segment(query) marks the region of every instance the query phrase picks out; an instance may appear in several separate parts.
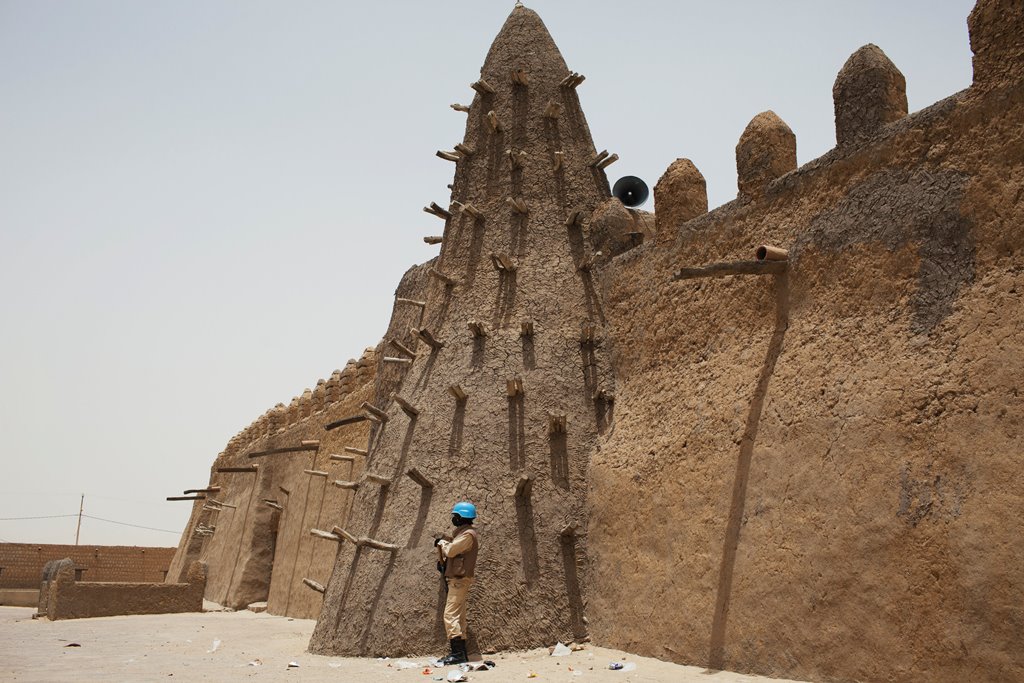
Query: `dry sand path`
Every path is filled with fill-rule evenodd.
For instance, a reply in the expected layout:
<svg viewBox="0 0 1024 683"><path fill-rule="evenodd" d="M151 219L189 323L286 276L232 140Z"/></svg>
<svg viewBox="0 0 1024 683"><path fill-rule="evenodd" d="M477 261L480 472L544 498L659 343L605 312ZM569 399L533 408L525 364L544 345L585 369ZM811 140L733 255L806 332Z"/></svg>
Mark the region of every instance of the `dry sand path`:
<svg viewBox="0 0 1024 683"><path fill-rule="evenodd" d="M0 607L0 680L26 682L72 681L76 683L138 681L296 681L364 682L385 681L427 683L445 675L448 669L436 669L424 676L422 667L398 669L399 660L313 656L305 651L315 622L247 612L220 612L114 617L51 622L30 619L35 609ZM472 683L504 683L512 681L651 683L764 683L781 680L723 672L706 673L700 668L682 666L588 645L586 649L561 658L549 656L547 649L489 655L498 665L495 669L467 674ZM614 671L607 669L610 660L635 664L635 671ZM409 657L408 661L426 664L428 657ZM288 669L293 660L300 667ZM261 666L248 665L259 659ZM215 640L221 641L212 653Z"/></svg>

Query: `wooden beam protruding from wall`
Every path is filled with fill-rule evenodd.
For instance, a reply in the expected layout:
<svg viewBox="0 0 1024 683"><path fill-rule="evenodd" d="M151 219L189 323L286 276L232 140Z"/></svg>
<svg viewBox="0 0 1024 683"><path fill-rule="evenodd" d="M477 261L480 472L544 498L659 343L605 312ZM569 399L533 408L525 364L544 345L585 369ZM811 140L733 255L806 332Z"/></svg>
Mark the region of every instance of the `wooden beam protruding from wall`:
<svg viewBox="0 0 1024 683"><path fill-rule="evenodd" d="M325 431L330 431L347 425L365 421L369 418L364 414L358 414L339 419L324 426Z"/></svg>
<svg viewBox="0 0 1024 683"><path fill-rule="evenodd" d="M320 538L340 543L343 539L342 537L332 532L322 530L314 528L310 528L310 535Z"/></svg>
<svg viewBox="0 0 1024 683"><path fill-rule="evenodd" d="M434 350L439 350L444 347L444 343L438 340L425 328L411 328L410 333L422 341Z"/></svg>
<svg viewBox="0 0 1024 683"><path fill-rule="evenodd" d="M484 96L495 93L495 89L490 83L483 79L481 79L469 85L469 86L482 96Z"/></svg>
<svg viewBox="0 0 1024 683"><path fill-rule="evenodd" d="M495 134L499 133L503 131L503 127L499 118L494 110L492 110L487 113L487 119L488 125L492 133Z"/></svg>
<svg viewBox="0 0 1024 683"><path fill-rule="evenodd" d="M780 274L786 271L789 261L766 261L739 261L714 263L705 266L679 269L672 276L672 281L701 278L721 277L735 275L747 275Z"/></svg>
<svg viewBox="0 0 1024 683"><path fill-rule="evenodd" d="M412 466L406 473L409 477L423 488L433 488L434 484L416 468Z"/></svg>
<svg viewBox="0 0 1024 683"><path fill-rule="evenodd" d="M439 270L433 267L428 270L428 276L429 276L441 281L446 287L452 287L458 284L457 280L443 273Z"/></svg>
<svg viewBox="0 0 1024 683"><path fill-rule="evenodd" d="M532 493L533 477L524 473L518 479L511 492L512 496L516 498L529 498Z"/></svg>
<svg viewBox="0 0 1024 683"><path fill-rule="evenodd" d="M451 213L447 210L441 207L435 202L431 202L429 206L423 207L423 211L430 214L438 217L444 220L451 218Z"/></svg>
<svg viewBox="0 0 1024 683"><path fill-rule="evenodd" d="M508 255L503 253L491 253L490 258L494 267L497 271L511 273L517 270L516 266Z"/></svg>
<svg viewBox="0 0 1024 683"><path fill-rule="evenodd" d="M280 454L285 454L298 452L313 451L318 450L320 442L317 440L310 440L308 441L302 441L299 446L275 448L258 451L248 454L248 458L254 458Z"/></svg>
<svg viewBox="0 0 1024 683"><path fill-rule="evenodd" d="M368 402L364 401L360 407L369 413L380 422L385 422L388 420L388 416L386 412L380 408Z"/></svg>
<svg viewBox="0 0 1024 683"><path fill-rule="evenodd" d="M566 432L567 422L567 417L563 414L558 414L548 413L548 433L552 435L555 434L562 434Z"/></svg>
<svg viewBox="0 0 1024 683"><path fill-rule="evenodd" d="M576 89L586 78L586 77L576 72L572 72L559 83L561 88Z"/></svg>
<svg viewBox="0 0 1024 683"><path fill-rule="evenodd" d="M594 344L596 337L596 326L591 322L585 322L581 324L580 341L581 345L590 345Z"/></svg>
<svg viewBox="0 0 1024 683"><path fill-rule="evenodd" d="M514 212L524 215L528 214L528 206L522 198L516 197L510 197L506 199L506 203L511 207Z"/></svg>
<svg viewBox="0 0 1024 683"><path fill-rule="evenodd" d="M417 355L413 351L397 340L395 339L389 339L389 344L398 351L406 356L411 359L415 359Z"/></svg>
<svg viewBox="0 0 1024 683"><path fill-rule="evenodd" d="M303 473L311 476L328 477L328 472L320 470L304 469Z"/></svg>
<svg viewBox="0 0 1024 683"><path fill-rule="evenodd" d="M258 464L246 466L235 466L221 467L216 470L219 473L254 473L258 471Z"/></svg>
<svg viewBox="0 0 1024 683"><path fill-rule="evenodd" d="M410 417L417 417L419 414L419 409L414 406L407 400L393 391L389 397Z"/></svg>
<svg viewBox="0 0 1024 683"><path fill-rule="evenodd" d="M467 324L468 329L471 331L473 337L478 339L487 338L487 333L483 322L474 320L470 320Z"/></svg>

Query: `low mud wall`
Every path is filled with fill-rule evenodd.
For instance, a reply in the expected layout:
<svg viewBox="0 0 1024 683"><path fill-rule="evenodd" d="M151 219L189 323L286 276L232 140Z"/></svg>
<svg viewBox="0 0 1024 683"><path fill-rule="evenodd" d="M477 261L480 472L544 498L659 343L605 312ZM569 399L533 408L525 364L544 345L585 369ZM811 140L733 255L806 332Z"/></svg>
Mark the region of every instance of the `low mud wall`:
<svg viewBox="0 0 1024 683"><path fill-rule="evenodd" d="M42 585L47 597L44 604L41 600L39 614L53 620L139 614L154 614L188 612L201 612L203 608L203 594L206 583L206 565L200 562L192 562L187 575L188 583L172 584L167 583L97 582L76 581L74 564L69 560L62 560L56 568L54 577Z"/></svg>

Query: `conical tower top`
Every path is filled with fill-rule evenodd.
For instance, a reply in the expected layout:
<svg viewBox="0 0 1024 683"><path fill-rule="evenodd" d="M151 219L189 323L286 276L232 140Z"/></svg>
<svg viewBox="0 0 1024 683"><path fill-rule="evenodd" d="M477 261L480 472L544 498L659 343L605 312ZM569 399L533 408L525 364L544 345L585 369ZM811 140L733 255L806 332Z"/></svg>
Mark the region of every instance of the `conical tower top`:
<svg viewBox="0 0 1024 683"><path fill-rule="evenodd" d="M515 69L527 70L531 76L549 72L552 77L560 73L559 78L564 77L567 66L558 48L540 17L536 12L517 3L505 22L492 44L481 72L484 78L507 78L510 70Z"/></svg>

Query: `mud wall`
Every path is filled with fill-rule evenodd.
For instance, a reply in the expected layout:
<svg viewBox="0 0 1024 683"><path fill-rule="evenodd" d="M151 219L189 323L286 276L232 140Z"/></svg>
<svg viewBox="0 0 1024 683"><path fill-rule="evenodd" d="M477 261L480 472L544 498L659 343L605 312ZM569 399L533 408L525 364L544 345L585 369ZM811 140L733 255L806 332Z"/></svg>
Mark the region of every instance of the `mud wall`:
<svg viewBox="0 0 1024 683"><path fill-rule="evenodd" d="M39 614L53 620L139 614L157 614L202 611L203 595L206 579L206 566L201 562L193 562L189 569L186 583L149 583L76 581L74 562L65 558L55 568L55 576L42 584L39 608Z"/></svg>
<svg viewBox="0 0 1024 683"><path fill-rule="evenodd" d="M174 548L128 546L48 545L14 543L0 544L0 588L38 588L43 567L50 561L66 558L73 560L75 568L81 570L83 579L93 581L115 581L158 582L164 580L175 552Z"/></svg>
<svg viewBox="0 0 1024 683"><path fill-rule="evenodd" d="M1024 268L1020 267L1024 220L1024 95L1020 65L1022 15L1019 3L981 2L970 19L976 83L970 89L908 117L899 72L873 45L857 52L836 80L837 149L795 171L789 130L774 115L757 117L737 147L739 199L706 215L699 207L700 174L679 162L658 186L657 240L617 258L603 276L617 385L615 427L590 462L589 617L596 642L687 664L812 680L944 681L1021 679L1024 675L1020 638L1024 630L1024 553L1021 457ZM785 271L756 270L749 264L760 243L789 249Z"/></svg>
<svg viewBox="0 0 1024 683"><path fill-rule="evenodd" d="M357 412L361 403L371 397L376 364L373 348L362 356L287 405L279 404L233 438L214 462L205 499L196 501L167 580L178 581L190 561L200 558L210 566L205 598L236 609L265 600L271 613L314 619L319 612L322 594L302 582L304 578L325 586L333 566L337 544L311 535L312 528L344 524L352 495L330 483L337 479L347 479L362 467L362 458L346 453L345 446L365 447L367 426L363 421L328 430L324 426Z"/></svg>

